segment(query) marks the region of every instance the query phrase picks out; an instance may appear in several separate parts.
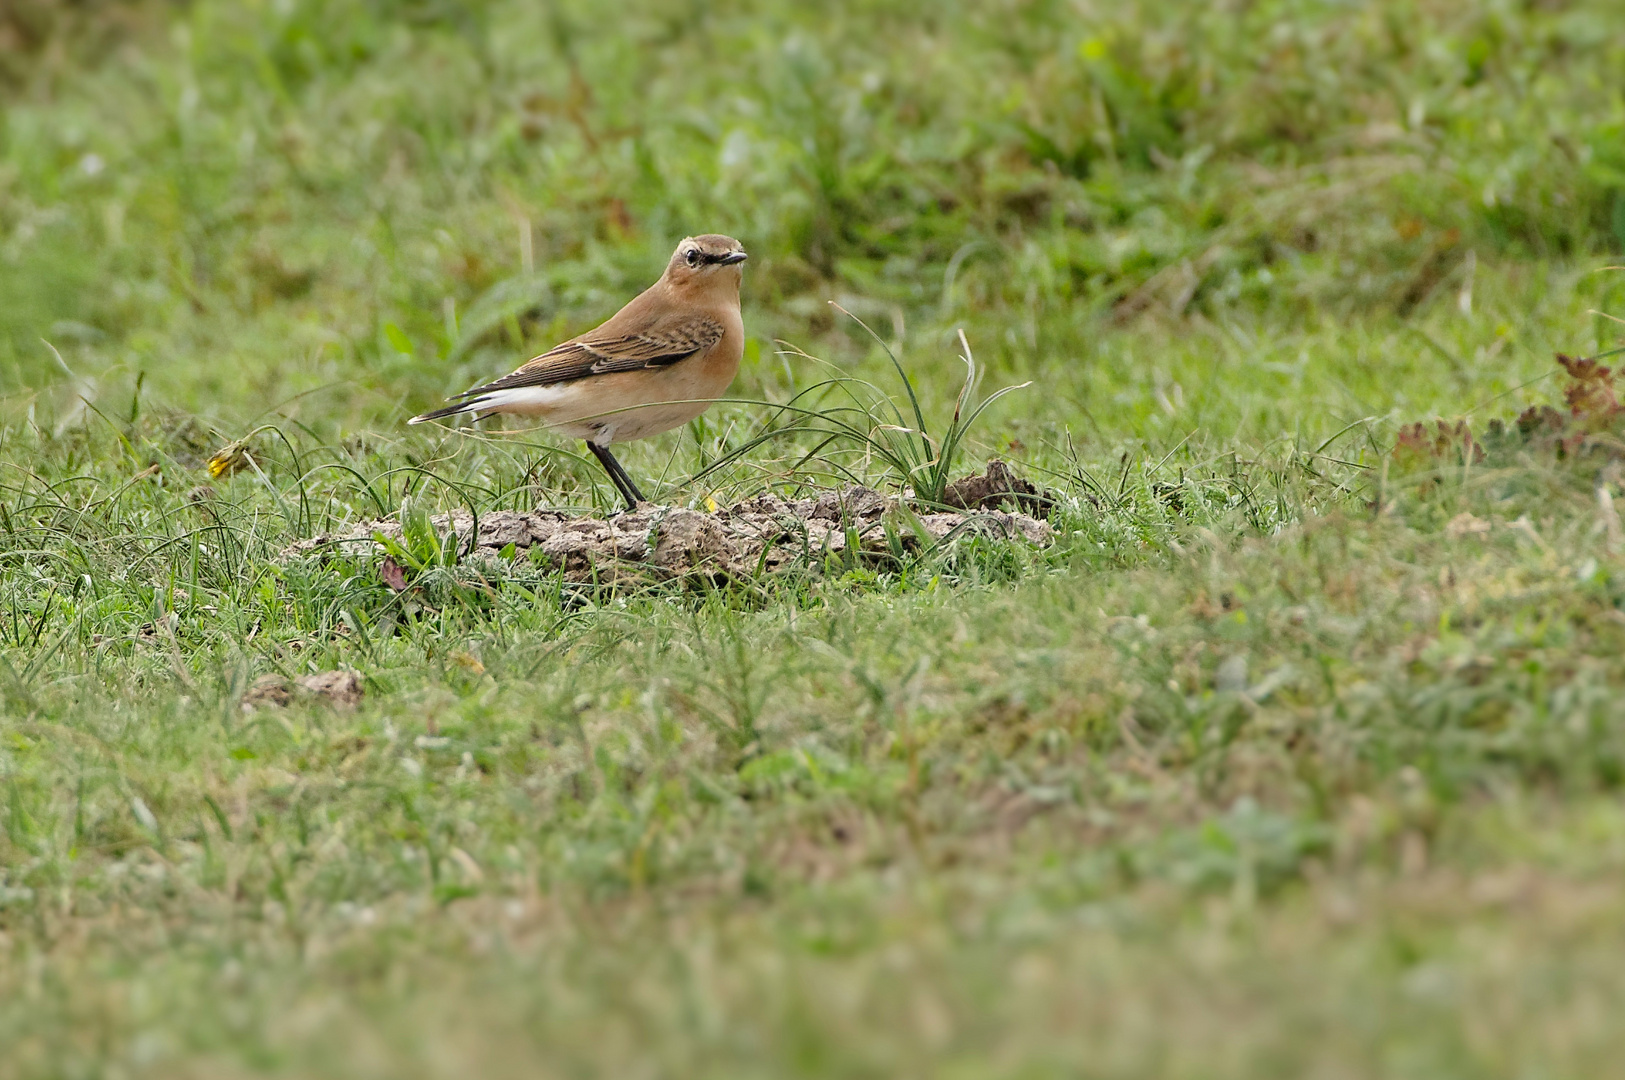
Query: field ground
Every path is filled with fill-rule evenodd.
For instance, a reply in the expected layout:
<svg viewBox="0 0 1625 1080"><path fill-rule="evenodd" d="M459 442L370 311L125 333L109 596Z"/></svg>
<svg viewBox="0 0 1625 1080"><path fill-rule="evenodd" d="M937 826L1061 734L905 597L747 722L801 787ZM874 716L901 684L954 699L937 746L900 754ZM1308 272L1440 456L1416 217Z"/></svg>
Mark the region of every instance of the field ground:
<svg viewBox="0 0 1625 1080"><path fill-rule="evenodd" d="M1625 541L1618 517L1623 423L1609 379L1554 362L1621 346L1625 216L1625 14L1608 2L1070 3L631 2L610 22L596 5L360 0L17 3L0 29L0 1077L585 1076L1599 1077L1619 1074L1625 1042ZM999 454L1055 495L1048 548L968 535L919 554L823 559L736 581L574 582L522 552L494 567L457 563L418 528L405 590L375 555L294 556L294 542L372 516L559 506L605 513L614 494L580 449L532 431L404 428L405 417L602 318L655 275L678 237L705 230L745 240L748 354L731 404L622 458L660 500L695 507L862 481L897 492L880 396L905 401L887 354L832 298L896 350L939 434L960 388L962 328L991 391L1024 382L971 427L959 472ZM256 680L344 669L362 676L361 704L241 708ZM778 408L794 396L866 434L825 443Z"/></svg>

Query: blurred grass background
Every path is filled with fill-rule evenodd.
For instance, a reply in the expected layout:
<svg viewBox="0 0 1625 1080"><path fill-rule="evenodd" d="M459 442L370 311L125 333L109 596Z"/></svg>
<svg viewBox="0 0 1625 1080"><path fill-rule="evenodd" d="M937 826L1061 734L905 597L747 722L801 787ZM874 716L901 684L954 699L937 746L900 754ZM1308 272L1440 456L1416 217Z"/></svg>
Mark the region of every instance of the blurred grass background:
<svg viewBox="0 0 1625 1080"><path fill-rule="evenodd" d="M843 295L883 325L906 326L929 364L962 322L995 371L1044 379L1053 394L1098 409L1150 375L1194 392L1229 367L1214 356L1240 334L1244 351L1269 350L1275 335L1339 334L1477 301L1475 336L1444 332L1445 344L1466 362L1501 329L1518 348L1461 387L1418 378L1412 409L1431 412L1547 345L1528 310L1548 293L1550 270L1625 246L1625 109L1611 74L1625 63L1618 16L1606 4L1336 4L1299 0L1228 5L1019 3L794 5L636 4L608 20L596 5L408 2L68 3L21 0L10 19L0 218L6 237L0 361L15 394L63 377L37 339L48 336L78 373L144 384L160 400L230 423L295 394L325 388L314 414L332 426L387 423L598 321L650 278L680 236L704 228L744 236L754 255L748 280L749 327L762 348L779 336L818 353L838 330L823 300ZM1315 359L1368 412L1384 411L1347 356ZM781 364L748 368L747 393L781 390ZM1617 277L1573 283L1590 305L1607 309ZM1209 337L1198 357L1164 339ZM1413 339L1401 352L1431 367L1435 358ZM1151 320L1126 336L1100 330Z"/></svg>
<svg viewBox="0 0 1625 1080"><path fill-rule="evenodd" d="M1615 414L1576 462L1487 425L1562 398L1551 356L1620 346L1625 216L1625 11L1603 0L934 3L635 0L619 5L428 0L9 0L0 21L0 1076L1066 1076L1589 1077L1617 1072L1625 873L1625 561ZM582 588L532 560L447 569L397 592L369 556L291 557L292 542L400 508L612 506L597 468L550 438L403 429L404 418L599 321L655 277L679 237L710 230L744 239L748 348L737 397L782 403L827 372L780 341L895 389L883 350L826 304L835 298L898 348L935 418L953 403L962 327L994 386L1031 379L975 429L967 465L999 452L1054 492L1056 543L1041 552L972 536L912 559L816 560L773 581ZM626 455L663 499L692 505L832 479L834 450L796 467L807 441L768 444L700 484L685 479L764 428L773 410L738 402ZM341 668L363 673L363 705L242 711L254 679ZM1464 416L1490 453L1393 454L1399 424ZM210 482L207 455L251 432L255 466ZM900 485L858 448L841 466L891 490Z"/></svg>

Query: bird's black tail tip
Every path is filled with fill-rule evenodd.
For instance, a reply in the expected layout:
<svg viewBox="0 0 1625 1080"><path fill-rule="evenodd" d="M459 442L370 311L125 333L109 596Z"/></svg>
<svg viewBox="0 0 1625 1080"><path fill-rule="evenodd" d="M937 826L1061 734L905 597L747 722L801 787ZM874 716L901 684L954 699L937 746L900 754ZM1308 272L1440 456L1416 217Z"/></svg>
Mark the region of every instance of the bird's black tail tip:
<svg viewBox="0 0 1625 1080"><path fill-rule="evenodd" d="M466 404L458 404L435 410L410 418L407 424L412 425L443 419L470 411Z"/></svg>

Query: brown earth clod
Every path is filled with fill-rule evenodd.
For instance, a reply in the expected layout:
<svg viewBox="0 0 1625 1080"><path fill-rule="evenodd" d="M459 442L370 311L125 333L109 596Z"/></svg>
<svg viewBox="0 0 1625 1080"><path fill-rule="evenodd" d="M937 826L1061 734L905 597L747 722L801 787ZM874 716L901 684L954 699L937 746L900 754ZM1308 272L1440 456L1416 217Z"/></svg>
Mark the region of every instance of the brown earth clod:
<svg viewBox="0 0 1625 1080"><path fill-rule="evenodd" d="M256 680L243 696L241 706L246 712L261 708L277 708L286 707L299 701L313 701L344 708L357 706L365 695L361 676L354 671L334 670L299 677L292 680L275 673L265 675Z"/></svg>
<svg viewBox="0 0 1625 1080"><path fill-rule="evenodd" d="M1047 518L1055 502L1054 496L1013 472L1007 463L999 459L989 460L985 474L968 476L950 483L944 491L943 504L960 510L977 511L1007 508L1014 509L1041 519Z"/></svg>

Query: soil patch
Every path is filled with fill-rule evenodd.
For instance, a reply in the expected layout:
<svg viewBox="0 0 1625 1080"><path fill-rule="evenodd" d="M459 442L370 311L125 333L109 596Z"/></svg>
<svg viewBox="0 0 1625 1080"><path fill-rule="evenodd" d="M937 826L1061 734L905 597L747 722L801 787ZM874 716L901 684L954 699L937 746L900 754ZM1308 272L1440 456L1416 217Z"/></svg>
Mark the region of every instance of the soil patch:
<svg viewBox="0 0 1625 1080"><path fill-rule="evenodd" d="M431 525L441 536L454 531L464 557L494 557L510 548L578 580L606 580L625 572L671 577L702 573L720 577L751 574L813 563L855 547L860 555L914 554L962 535L975 534L1045 546L1053 539L1049 524L1028 514L992 508L930 513L900 500L862 486L788 501L768 493L713 512L647 504L609 518L583 517L552 509L489 512L476 518L466 511L431 517ZM319 536L296 544L289 554L316 554L334 550L351 555L378 552L380 536L405 546L403 525L393 518L361 523L342 533ZM972 507L991 506L1005 500L1047 508L1048 500L1029 484L1014 477L1002 462L993 462L986 475L956 482L955 488L977 480L981 487L964 489L964 502ZM391 563L384 576L394 588L405 587L405 573Z"/></svg>

